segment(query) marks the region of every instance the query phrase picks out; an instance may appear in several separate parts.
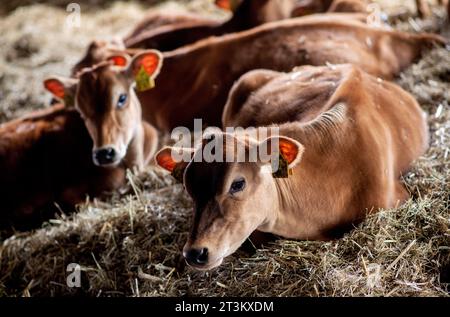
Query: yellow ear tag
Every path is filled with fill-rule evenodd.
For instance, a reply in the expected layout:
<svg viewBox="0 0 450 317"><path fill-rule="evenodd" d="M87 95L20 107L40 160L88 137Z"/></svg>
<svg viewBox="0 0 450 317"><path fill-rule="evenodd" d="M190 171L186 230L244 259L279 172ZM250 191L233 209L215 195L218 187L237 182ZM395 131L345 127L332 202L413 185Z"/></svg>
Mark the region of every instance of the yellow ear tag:
<svg viewBox="0 0 450 317"><path fill-rule="evenodd" d="M141 92L149 90L155 87L155 82L153 78L145 71L144 67L141 66L141 67L135 78L136 88L139 92Z"/></svg>
<svg viewBox="0 0 450 317"><path fill-rule="evenodd" d="M278 170L272 173L273 177L276 178L287 178L292 175L293 175L293 170L288 168L289 164L288 163L281 153L279 155L279 163Z"/></svg>

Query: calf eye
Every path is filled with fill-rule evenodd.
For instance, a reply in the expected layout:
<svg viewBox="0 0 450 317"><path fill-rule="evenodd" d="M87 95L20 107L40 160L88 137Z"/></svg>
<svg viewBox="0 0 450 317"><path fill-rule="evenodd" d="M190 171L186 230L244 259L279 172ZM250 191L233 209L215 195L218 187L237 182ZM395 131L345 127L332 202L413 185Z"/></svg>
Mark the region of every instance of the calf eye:
<svg viewBox="0 0 450 317"><path fill-rule="evenodd" d="M233 194L242 191L245 187L246 184L245 179L241 178L236 180L231 184L229 191L230 194Z"/></svg>
<svg viewBox="0 0 450 317"><path fill-rule="evenodd" d="M125 106L127 99L127 94L123 93L124 94L120 94L118 99L117 106L119 108L121 108Z"/></svg>

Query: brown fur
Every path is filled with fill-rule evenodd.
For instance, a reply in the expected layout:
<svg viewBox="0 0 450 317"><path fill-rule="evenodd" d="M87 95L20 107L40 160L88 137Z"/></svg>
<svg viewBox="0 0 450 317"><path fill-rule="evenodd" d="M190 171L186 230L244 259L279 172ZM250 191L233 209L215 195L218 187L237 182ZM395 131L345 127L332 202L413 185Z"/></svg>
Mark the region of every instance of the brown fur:
<svg viewBox="0 0 450 317"><path fill-rule="evenodd" d="M399 176L407 171L412 161L424 153L428 146L428 130L424 114L413 97L395 84L377 79L350 65L339 65L334 67L300 67L293 72L285 74L258 70L248 73L237 82L230 93L230 97L224 111L224 126L267 126L273 124L280 124L280 134L289 136L301 142L305 148L305 152L292 180L306 183L306 163L314 165L319 161L321 167L336 167L335 173L347 173L360 167L360 171L352 175L354 182L345 177L328 178L326 188L330 189L329 195L333 197L332 190L345 186L339 182L349 182L358 195L353 203L342 204L345 217L336 216L329 227L360 219L364 214L364 209L377 208L390 208L407 197L405 189L399 180ZM299 238L319 238L326 235L326 224L322 230L311 229L312 233ZM247 87L249 83L261 83L254 86L251 95L240 87ZM235 103L236 100L246 100L242 103ZM363 176L368 183L359 180ZM335 202L342 200L336 197ZM329 169L328 173L334 175Z"/></svg>
<svg viewBox="0 0 450 317"><path fill-rule="evenodd" d="M413 97L395 84L380 80L351 65L339 65L332 67L301 67L291 73L279 73L263 70L255 70L242 77L232 89L224 114L224 126L276 126L280 128L279 134L297 146L296 158L290 164L294 174L286 178L276 179L269 173L262 173L263 162L259 161L255 163L222 163L190 162L184 172L184 185L194 201L195 215L191 233L184 250L208 248L208 262L199 268L208 269L220 264L223 258L236 250L255 229L288 238L301 239L327 239L335 236L337 230L350 227L365 217L366 213L381 208L392 208L409 196L399 178L407 170L412 162L428 148L428 131L424 114ZM236 142L244 142L246 150L260 146L261 139L250 138L241 133L223 136ZM242 177L247 181L243 191L233 194L228 193L231 182ZM225 153L232 149L232 145L226 144Z"/></svg>
<svg viewBox="0 0 450 317"><path fill-rule="evenodd" d="M186 13L182 14L175 14L155 12L152 10L142 19L124 39L124 43L138 43L142 39L144 34L159 34L154 32L159 29L161 30L165 27L171 27L175 30L185 27L198 27L202 26L206 27L208 26L213 27L221 24L217 20L203 17L199 15Z"/></svg>
<svg viewBox="0 0 450 317"><path fill-rule="evenodd" d="M69 211L75 204L83 201L86 195L97 195L104 191L114 190L124 181L124 168L108 169L100 168L93 165L91 157L92 142L84 126L83 122L75 110L67 109L60 104L47 109L31 113L25 117L0 125L0 171L1 175L0 190L2 194L2 200L0 218L0 227L12 225L20 229L36 226L43 220L51 217L58 208L53 204L57 204L65 211Z"/></svg>
<svg viewBox="0 0 450 317"><path fill-rule="evenodd" d="M124 161L131 166L135 166L140 170L149 163L150 159L156 150L158 142L158 136L156 130L142 119L141 107L138 98L131 87L132 81L129 77L127 70L117 69L112 65L105 63L90 69L85 69L79 76L79 81L75 98L77 110L80 112L94 144L94 150L112 146L119 154L117 162ZM119 93L125 93L129 95L126 104L121 110L116 107L116 101ZM148 152L144 152L145 146L151 147Z"/></svg>

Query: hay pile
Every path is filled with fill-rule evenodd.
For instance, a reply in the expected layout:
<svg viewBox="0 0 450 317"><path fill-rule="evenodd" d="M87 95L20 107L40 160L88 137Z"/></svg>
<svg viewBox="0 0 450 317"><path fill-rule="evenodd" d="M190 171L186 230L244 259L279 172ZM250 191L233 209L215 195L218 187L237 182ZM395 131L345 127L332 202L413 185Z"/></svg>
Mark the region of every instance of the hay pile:
<svg viewBox="0 0 450 317"><path fill-rule="evenodd" d="M450 261L450 56L448 49L438 48L426 54L423 59L403 73L398 82L406 89L414 94L429 115L431 148L405 177L405 182L413 197L400 208L382 211L372 216L340 240L328 242L315 242L280 240L252 254L240 252L228 258L220 268L208 273L197 272L186 266L180 256L186 238L191 216L191 200L170 177L151 167L142 175L129 174L129 184L118 193L80 206L80 212L72 217L62 216L34 232L16 234L3 242L0 248L0 295L32 296L80 294L94 296L177 296L181 295L200 296L390 296L448 296L448 265ZM397 24L399 28L429 27L436 31L441 27L442 11L436 10L434 19L423 22L407 18ZM66 266L73 262L82 265L82 288L71 288L66 287ZM1 108L6 118L17 113L2 99ZM32 14L39 6L11 14ZM7 90L6 98L16 98ZM22 88L27 87L20 81L15 84ZM105 15L114 12L113 8L105 11ZM31 93L25 97L34 97Z"/></svg>

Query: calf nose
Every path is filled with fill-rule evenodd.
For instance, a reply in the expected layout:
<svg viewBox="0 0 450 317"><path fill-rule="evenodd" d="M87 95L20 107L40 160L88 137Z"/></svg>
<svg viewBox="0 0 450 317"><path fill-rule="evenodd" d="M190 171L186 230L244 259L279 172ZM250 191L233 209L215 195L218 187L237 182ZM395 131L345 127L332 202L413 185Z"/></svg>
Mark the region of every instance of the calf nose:
<svg viewBox="0 0 450 317"><path fill-rule="evenodd" d="M186 252L185 252L184 256L189 265L193 265L200 266L205 265L208 261L208 249L206 248L203 248L199 249L190 249Z"/></svg>
<svg viewBox="0 0 450 317"><path fill-rule="evenodd" d="M105 147L107 148L103 148L95 150L93 154L94 157L94 161L99 165L107 165L112 163L116 160L117 154L114 148L110 147Z"/></svg>

